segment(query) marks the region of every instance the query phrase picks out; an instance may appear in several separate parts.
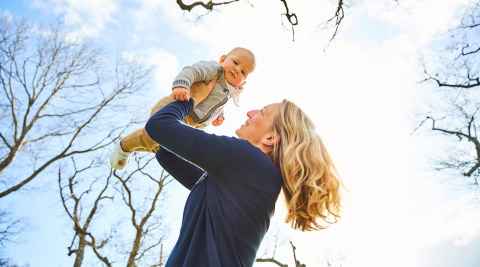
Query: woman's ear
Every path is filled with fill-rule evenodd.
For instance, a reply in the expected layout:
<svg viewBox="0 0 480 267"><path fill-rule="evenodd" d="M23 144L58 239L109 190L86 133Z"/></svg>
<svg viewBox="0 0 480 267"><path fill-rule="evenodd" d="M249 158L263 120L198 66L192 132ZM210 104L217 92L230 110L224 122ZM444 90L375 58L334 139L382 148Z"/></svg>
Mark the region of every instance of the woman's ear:
<svg viewBox="0 0 480 267"><path fill-rule="evenodd" d="M268 147L273 148L274 145L279 142L279 137L272 132L263 138L262 143L263 145Z"/></svg>

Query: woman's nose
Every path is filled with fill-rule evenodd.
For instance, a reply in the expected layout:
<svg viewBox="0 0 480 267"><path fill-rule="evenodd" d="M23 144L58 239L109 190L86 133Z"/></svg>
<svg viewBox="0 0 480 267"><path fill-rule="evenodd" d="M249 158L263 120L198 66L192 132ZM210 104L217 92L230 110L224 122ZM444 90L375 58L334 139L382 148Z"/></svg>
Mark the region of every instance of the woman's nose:
<svg viewBox="0 0 480 267"><path fill-rule="evenodd" d="M251 118L259 111L257 110L251 110L247 112L247 116L250 118Z"/></svg>

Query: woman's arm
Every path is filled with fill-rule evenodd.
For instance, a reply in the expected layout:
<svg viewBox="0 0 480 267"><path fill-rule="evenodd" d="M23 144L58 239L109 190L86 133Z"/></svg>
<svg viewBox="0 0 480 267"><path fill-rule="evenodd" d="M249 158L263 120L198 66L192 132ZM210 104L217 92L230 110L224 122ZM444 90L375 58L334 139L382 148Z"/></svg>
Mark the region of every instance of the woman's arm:
<svg viewBox="0 0 480 267"><path fill-rule="evenodd" d="M193 101L174 102L168 105L150 117L145 127L148 135L163 147L173 152L183 158L195 164L199 167L208 172L216 172L229 165L236 164L243 158L237 154L241 151L240 141L235 138L210 134L205 132L185 125L180 122L191 110L193 105Z"/></svg>
<svg viewBox="0 0 480 267"><path fill-rule="evenodd" d="M205 172L197 167L186 161L182 159L173 153L161 147L156 154L156 157L161 166L171 175L184 186L188 189L191 190L195 184L199 179Z"/></svg>

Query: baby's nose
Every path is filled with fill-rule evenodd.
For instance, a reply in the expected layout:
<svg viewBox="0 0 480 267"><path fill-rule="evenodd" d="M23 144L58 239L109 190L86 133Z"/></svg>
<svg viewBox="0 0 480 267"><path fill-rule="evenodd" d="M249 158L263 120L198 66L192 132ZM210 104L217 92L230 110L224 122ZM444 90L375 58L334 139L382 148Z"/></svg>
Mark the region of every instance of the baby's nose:
<svg viewBox="0 0 480 267"><path fill-rule="evenodd" d="M237 74L241 72L241 67L242 66L238 65L236 66L235 67L235 71Z"/></svg>

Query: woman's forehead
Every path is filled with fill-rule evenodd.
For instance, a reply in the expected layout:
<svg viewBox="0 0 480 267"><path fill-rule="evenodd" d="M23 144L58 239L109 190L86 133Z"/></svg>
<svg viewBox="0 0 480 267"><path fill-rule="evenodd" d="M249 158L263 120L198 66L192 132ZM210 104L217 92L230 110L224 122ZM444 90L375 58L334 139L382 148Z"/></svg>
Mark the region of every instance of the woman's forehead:
<svg viewBox="0 0 480 267"><path fill-rule="evenodd" d="M273 103L268 105L267 105L263 107L264 112L268 113L272 113L278 110L280 106L280 103Z"/></svg>

